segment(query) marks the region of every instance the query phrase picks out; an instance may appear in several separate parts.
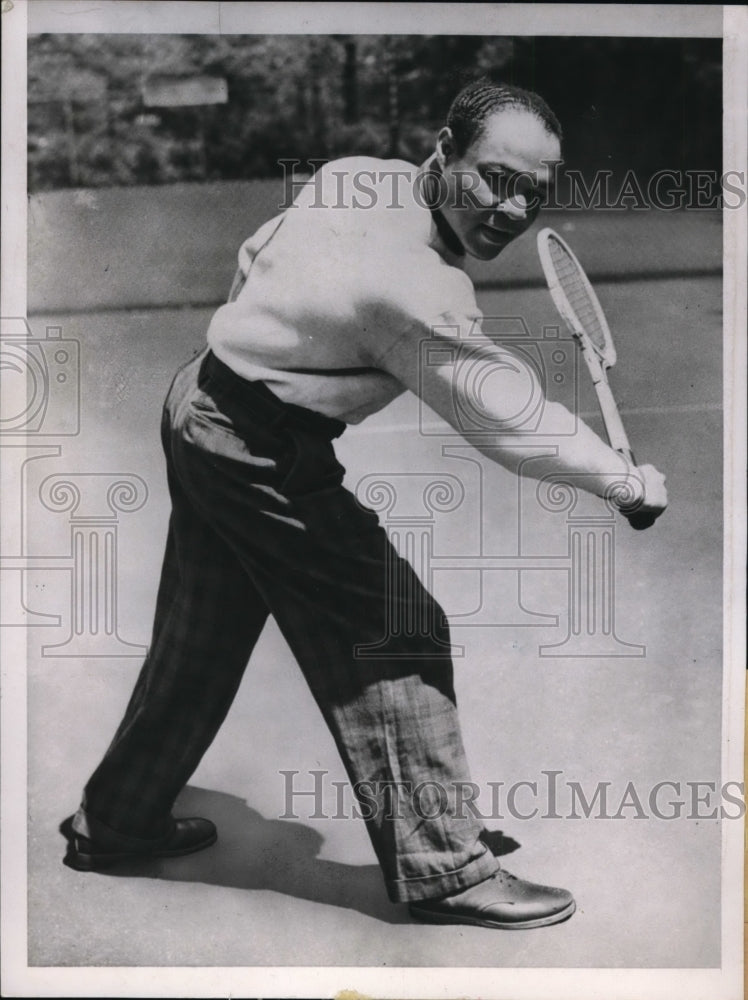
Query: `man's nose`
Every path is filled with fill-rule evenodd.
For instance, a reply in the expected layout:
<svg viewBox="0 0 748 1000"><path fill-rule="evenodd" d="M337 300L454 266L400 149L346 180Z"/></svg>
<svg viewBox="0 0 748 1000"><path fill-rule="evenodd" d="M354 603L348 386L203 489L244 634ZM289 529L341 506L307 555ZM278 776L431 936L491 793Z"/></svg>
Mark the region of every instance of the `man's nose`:
<svg viewBox="0 0 748 1000"><path fill-rule="evenodd" d="M501 212L510 219L516 221L523 221L527 216L527 201L524 195L518 193L507 198L497 206L497 210Z"/></svg>

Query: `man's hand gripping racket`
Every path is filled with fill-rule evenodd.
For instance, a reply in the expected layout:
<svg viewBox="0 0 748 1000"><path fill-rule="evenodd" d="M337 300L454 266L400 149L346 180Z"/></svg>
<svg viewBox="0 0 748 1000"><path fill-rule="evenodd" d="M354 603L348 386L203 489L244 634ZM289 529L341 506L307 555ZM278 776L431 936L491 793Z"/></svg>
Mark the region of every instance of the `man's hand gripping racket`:
<svg viewBox="0 0 748 1000"><path fill-rule="evenodd" d="M585 273L574 254L563 239L550 228L544 228L537 235L538 252L550 293L556 307L579 346L588 368L596 391L610 446L619 453L634 467L632 471L641 482L642 496L628 505L619 502L620 509L634 529L641 530L650 527L667 506L665 479L651 464L637 467L605 372L615 364L616 353L609 327L597 297Z"/></svg>

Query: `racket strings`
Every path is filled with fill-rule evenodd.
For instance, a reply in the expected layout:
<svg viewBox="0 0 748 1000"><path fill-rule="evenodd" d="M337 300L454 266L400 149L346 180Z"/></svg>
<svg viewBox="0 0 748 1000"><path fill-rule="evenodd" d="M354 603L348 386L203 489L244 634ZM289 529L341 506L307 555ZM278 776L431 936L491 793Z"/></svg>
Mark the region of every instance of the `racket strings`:
<svg viewBox="0 0 748 1000"><path fill-rule="evenodd" d="M588 291L577 264L557 241L551 238L547 242L558 281L571 307L585 331L594 345L602 354L608 349L608 340L606 332L601 323L596 306Z"/></svg>

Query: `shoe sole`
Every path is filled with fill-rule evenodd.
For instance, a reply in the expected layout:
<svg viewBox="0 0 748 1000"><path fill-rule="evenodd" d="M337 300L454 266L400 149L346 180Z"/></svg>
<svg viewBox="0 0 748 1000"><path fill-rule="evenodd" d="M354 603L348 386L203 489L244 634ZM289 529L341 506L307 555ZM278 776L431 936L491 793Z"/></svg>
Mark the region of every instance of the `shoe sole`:
<svg viewBox="0 0 748 1000"><path fill-rule="evenodd" d="M506 922L479 917L473 917L456 913L439 912L420 908L413 904L409 906L410 913L421 921L437 924L458 924L475 926L494 929L514 929L518 930L538 928L562 922L570 918L576 910L576 904L573 900L564 909L544 917L531 920Z"/></svg>
<svg viewBox="0 0 748 1000"><path fill-rule="evenodd" d="M105 854L90 854L70 849L63 859L63 864L75 870L84 872L105 870L122 862L186 856L212 846L217 840L217 833L214 832L204 840L183 848L154 850L146 852L109 852Z"/></svg>

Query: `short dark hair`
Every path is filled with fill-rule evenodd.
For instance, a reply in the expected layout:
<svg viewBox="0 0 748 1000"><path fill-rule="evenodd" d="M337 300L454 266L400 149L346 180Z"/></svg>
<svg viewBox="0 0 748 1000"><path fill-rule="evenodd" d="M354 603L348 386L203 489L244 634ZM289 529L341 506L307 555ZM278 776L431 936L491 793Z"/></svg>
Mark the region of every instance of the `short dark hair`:
<svg viewBox="0 0 748 1000"><path fill-rule="evenodd" d="M453 135L458 155L462 156L472 143L482 135L488 118L495 112L505 109L523 109L533 114L543 125L548 133L562 139L562 128L554 113L543 99L534 92L510 85L493 83L488 80L478 80L463 88L454 99L449 110L446 123Z"/></svg>

